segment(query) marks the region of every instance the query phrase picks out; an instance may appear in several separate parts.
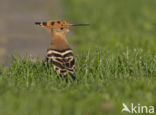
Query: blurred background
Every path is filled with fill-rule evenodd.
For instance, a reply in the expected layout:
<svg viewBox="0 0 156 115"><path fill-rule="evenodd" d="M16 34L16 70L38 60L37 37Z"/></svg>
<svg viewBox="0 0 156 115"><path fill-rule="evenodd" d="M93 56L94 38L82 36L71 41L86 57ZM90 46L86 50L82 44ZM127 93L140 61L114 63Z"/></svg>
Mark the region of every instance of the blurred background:
<svg viewBox="0 0 156 115"><path fill-rule="evenodd" d="M9 57L14 54L16 53L21 56L23 56L27 54L28 56L44 58L46 52L46 48L48 47L50 40L50 35L48 31L35 25L34 22L37 21L47 20L56 19L56 17L61 18L62 18L62 11L61 4L59 0L36 0L38 1L32 0L27 0L29 1L21 0L1 0L0 3L0 32L0 64L8 65Z"/></svg>
<svg viewBox="0 0 156 115"><path fill-rule="evenodd" d="M84 0L37 0L39 1L31 0L27 1L23 0L1 0L0 3L0 26L0 63L6 65L8 64L8 58L9 56L16 53L22 56L26 54L33 57L40 57L42 60L44 57L51 37L48 31L34 25L35 21L47 20L56 19L64 19L72 23L89 23L92 25L88 28L74 28L77 32L70 41L74 47L78 47L74 50L80 50L78 49L86 50L89 48L100 48L110 52L118 52L123 51L127 48L132 49L142 48L145 52L152 52L156 50L155 44L156 40L155 41L156 31L155 33L156 25L156 7L155 9L156 2L152 0L136 0L138 1L130 0L120 0L118 3L114 0L100 0L96 1Z"/></svg>
<svg viewBox="0 0 156 115"><path fill-rule="evenodd" d="M155 1L151 0L136 0L138 1L130 0L120 0L118 3L114 0L100 0L96 1L82 0L38 0L39 1L31 0L27 1L21 0L13 0L15 1L7 0L0 0L0 16L1 14L0 23L0 63L6 65L8 64L9 57L13 54L15 54L15 52L21 56L26 55L33 57L40 57L42 60L45 56L46 50L50 41L50 35L48 31L33 24L37 21L56 19L64 19L72 23L89 23L92 25L88 28L72 28L77 31L76 35L72 36L73 39L70 39L71 44L72 42L73 47L78 47L74 50L85 50L89 48L100 48L110 52L118 52L123 51L127 48L132 49L142 48L146 52L156 51L155 42L156 42L155 38L156 34L155 30L156 28L156 14Z"/></svg>

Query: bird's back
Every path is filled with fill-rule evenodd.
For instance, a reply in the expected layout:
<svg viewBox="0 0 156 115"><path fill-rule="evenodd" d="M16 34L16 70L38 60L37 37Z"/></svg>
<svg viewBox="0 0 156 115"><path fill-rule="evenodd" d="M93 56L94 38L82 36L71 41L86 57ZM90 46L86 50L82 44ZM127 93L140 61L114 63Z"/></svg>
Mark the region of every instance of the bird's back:
<svg viewBox="0 0 156 115"><path fill-rule="evenodd" d="M54 70L59 74L62 76L64 76L68 74L70 74L71 75L73 79L75 79L74 74L75 66L75 62L73 52L69 45L67 43L63 43L63 41L55 41L55 43L51 43L51 44L47 51L47 56L48 62L52 63L53 65Z"/></svg>

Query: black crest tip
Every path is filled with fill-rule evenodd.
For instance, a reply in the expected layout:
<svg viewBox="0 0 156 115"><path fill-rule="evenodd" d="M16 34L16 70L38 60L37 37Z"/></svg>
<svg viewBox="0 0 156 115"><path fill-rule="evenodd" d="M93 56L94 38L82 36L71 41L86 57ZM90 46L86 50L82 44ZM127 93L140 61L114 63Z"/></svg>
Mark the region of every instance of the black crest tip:
<svg viewBox="0 0 156 115"><path fill-rule="evenodd" d="M36 25L40 25L42 23L40 22L35 22Z"/></svg>

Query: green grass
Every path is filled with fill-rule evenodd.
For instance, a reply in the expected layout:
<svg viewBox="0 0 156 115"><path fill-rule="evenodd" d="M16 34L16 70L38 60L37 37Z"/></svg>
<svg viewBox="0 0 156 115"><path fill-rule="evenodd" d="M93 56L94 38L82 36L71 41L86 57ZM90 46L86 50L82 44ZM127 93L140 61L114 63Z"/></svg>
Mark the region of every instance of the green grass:
<svg viewBox="0 0 156 115"><path fill-rule="evenodd" d="M156 107L156 53L155 55L156 47L156 38L155 40L156 32L155 33L156 25L156 1L152 0L108 0L67 0L64 1L65 13L67 20L74 23L90 23L90 27L82 27L72 28L74 32L74 36L70 36L69 42L73 45L76 59L76 71L77 81L70 81L66 83L65 79L60 79L55 73L52 68L48 68L42 60L37 60L37 62L32 62L27 55L24 59L20 59L17 55L12 61L10 67L6 68L0 66L0 115L76 115L107 115L109 114L114 115L127 114L126 112L122 113L121 111L122 107L122 103L126 103L128 105L132 103L144 105L152 105Z"/></svg>

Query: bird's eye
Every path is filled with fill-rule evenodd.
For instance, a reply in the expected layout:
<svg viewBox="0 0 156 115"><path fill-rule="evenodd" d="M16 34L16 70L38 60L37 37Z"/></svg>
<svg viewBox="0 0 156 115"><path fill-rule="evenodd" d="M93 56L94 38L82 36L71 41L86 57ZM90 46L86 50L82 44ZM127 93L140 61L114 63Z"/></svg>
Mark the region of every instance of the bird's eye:
<svg viewBox="0 0 156 115"><path fill-rule="evenodd" d="M62 30L65 28L60 28Z"/></svg>

